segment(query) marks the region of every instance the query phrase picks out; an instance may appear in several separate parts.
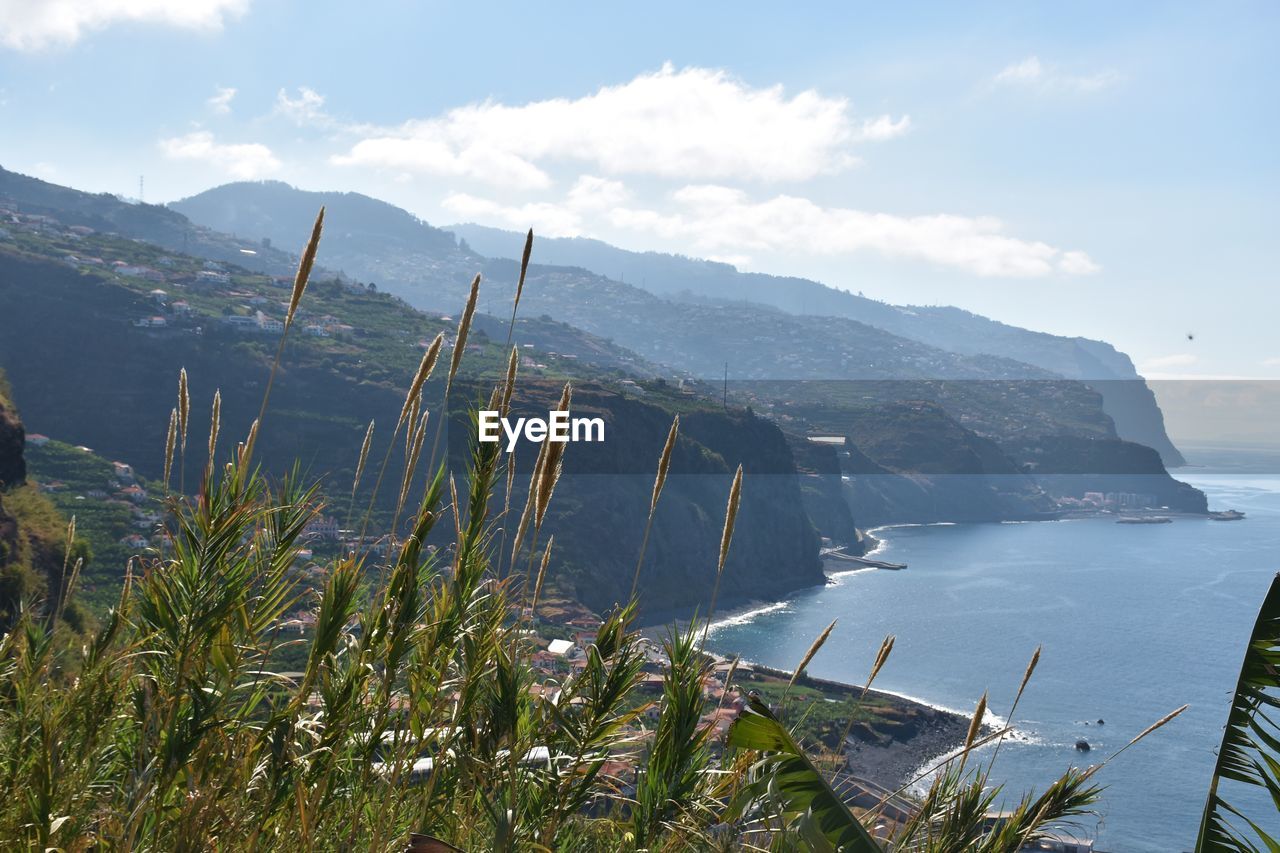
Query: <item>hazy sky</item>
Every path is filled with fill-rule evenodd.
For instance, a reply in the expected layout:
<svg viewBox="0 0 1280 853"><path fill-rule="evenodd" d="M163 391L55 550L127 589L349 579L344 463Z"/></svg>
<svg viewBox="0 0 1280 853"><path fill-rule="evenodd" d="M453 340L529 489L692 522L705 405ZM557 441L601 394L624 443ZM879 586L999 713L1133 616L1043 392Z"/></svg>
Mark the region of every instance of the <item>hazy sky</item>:
<svg viewBox="0 0 1280 853"><path fill-rule="evenodd" d="M392 201L436 224L469 221L729 260L746 269L801 275L898 303L953 304L1027 327L1107 339L1131 354L1148 376L1280 377L1280 290L1276 268L1280 3L1178 3L796 4L583 4L306 3L299 0L0 0L0 165L80 188L135 196L143 174L147 201L169 201L233 179L277 178L308 189L356 190Z"/></svg>

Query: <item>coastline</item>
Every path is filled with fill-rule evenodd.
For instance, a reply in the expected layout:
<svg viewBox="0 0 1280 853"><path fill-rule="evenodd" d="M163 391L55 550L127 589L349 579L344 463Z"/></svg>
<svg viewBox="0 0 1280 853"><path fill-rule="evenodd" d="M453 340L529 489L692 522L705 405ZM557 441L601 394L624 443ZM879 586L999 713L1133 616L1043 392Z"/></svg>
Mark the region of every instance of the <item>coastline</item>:
<svg viewBox="0 0 1280 853"><path fill-rule="evenodd" d="M848 750L851 772L889 790L896 790L910 783L926 768L962 746L970 724L971 714L899 693L872 688L865 691L865 705L875 707L889 717L910 721L899 730L879 731L867 726L854 727ZM766 614L786 610L790 605L790 598L774 601L747 601L734 603L715 619L709 629L711 634L724 627L743 624ZM863 694L862 686L801 674L796 684L841 695L858 697ZM863 557L873 559L890 545L886 536L877 534L895 527L920 525L882 525L862 532ZM823 559L823 569L827 584L838 583L840 578L860 572L885 570L867 566L858 566L836 559ZM793 672L744 659L754 671L789 680ZM648 625L641 630L652 636L656 628L670 626L670 619L664 624ZM730 658L716 652L716 658ZM678 622L688 623L688 615Z"/></svg>
<svg viewBox="0 0 1280 853"><path fill-rule="evenodd" d="M898 693L871 688L866 690L862 704L891 719L903 720L903 725L892 729L860 723L853 728L847 753L850 757L849 772L892 791L905 787L919 776L923 769L962 747L970 724L971 716ZM864 693L861 686L801 674L794 684L843 695L858 697ZM745 660L755 672L789 680L793 672Z"/></svg>

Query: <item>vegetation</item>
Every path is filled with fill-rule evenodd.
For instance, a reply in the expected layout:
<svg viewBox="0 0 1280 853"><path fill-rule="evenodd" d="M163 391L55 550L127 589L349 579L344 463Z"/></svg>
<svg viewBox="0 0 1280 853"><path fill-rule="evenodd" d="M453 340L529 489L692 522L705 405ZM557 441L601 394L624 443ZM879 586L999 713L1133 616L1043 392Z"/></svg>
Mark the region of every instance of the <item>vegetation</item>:
<svg viewBox="0 0 1280 853"><path fill-rule="evenodd" d="M1247 647L1215 768L1195 850L1200 853L1223 850L1280 850L1274 827L1274 813L1280 813L1280 727L1275 718L1275 709L1280 707L1280 574L1273 579L1262 605ZM1250 815L1228 801L1226 792L1241 786L1259 788L1267 792L1276 809L1269 819L1261 814Z"/></svg>
<svg viewBox="0 0 1280 853"><path fill-rule="evenodd" d="M702 653L703 623L670 633L655 729L643 738L634 725L646 706L634 701L644 661L633 601L617 606L599 627L580 672L541 680L534 668L525 612L535 611L554 548L543 527L560 475L564 444L543 443L522 508L509 492L496 500L508 458L495 444L472 444L465 470L454 471L423 449L426 377L435 369L436 347L423 359L391 438L413 431L407 473L384 480L409 484L418 461L431 475L408 520L377 550L384 558L337 557L315 591L295 571L303 528L317 511L318 492L295 473L271 483L254 460L259 431L271 429L269 406L228 454L215 395L206 461L196 497L169 496L167 522L172 550L141 558L93 636L72 642L59 628L65 609L28 600L0 644L0 777L9 796L0 801L0 837L33 849L263 850L267 849L402 850L413 832L471 850L882 849L886 839L871 835L887 804L857 815L783 724L791 684L776 715L757 697L730 730L727 751L713 750L711 730L701 726L702 682L711 662ZM1056 821L1082 812L1099 795L1090 770L1070 771L1038 797L1027 796L1013 819L993 825L983 815L993 798L985 771L964 772L971 751L1002 734L980 738L981 702L963 751L943 768L927 795L893 831L895 849L1013 851ZM744 486L740 467L726 507L718 561L706 568L720 586ZM320 228L319 220L294 286L283 329L287 333L304 292ZM167 456L186 444L189 405L184 384L171 421ZM302 603L315 614L312 632L296 640L284 617ZM300 646L301 670L286 674L270 667L275 650ZM462 316L446 385L453 381L476 301ZM516 383L511 369L493 390L490 403L506 409ZM612 768L617 757L634 761L638 775L633 785ZM452 528L451 547L432 549L426 543L437 528ZM380 483L391 452L367 469ZM825 635L812 646L798 672L819 652ZM651 499L660 500L665 462Z"/></svg>

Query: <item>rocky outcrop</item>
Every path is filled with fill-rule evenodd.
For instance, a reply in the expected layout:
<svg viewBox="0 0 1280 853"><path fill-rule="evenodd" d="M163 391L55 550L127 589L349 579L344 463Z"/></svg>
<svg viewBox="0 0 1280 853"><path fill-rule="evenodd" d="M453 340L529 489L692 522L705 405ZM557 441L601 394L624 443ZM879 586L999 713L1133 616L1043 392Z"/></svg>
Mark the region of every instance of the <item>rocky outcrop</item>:
<svg viewBox="0 0 1280 853"><path fill-rule="evenodd" d="M0 490L22 484L26 477L26 469L24 457L25 432L22 423L13 407L0 391Z"/></svg>

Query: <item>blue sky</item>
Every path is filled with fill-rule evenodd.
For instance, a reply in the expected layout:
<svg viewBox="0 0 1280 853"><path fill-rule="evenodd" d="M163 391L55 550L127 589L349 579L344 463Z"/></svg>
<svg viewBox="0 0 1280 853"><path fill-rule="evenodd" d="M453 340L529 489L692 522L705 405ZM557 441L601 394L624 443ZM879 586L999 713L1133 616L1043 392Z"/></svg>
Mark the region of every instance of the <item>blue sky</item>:
<svg viewBox="0 0 1280 853"><path fill-rule="evenodd" d="M134 195L144 173L147 201L169 201L236 178L277 178L305 188L361 191L394 202L438 225L467 220L552 234L585 234L625 246L723 258L749 269L806 276L898 303L953 304L1034 329L1104 338L1129 352L1148 376L1280 376L1279 293L1273 247L1277 226L1277 39L1280 5L1151 3L813 4L783 13L777 4L559 4L305 3L294 0L0 0L0 165L88 190Z"/></svg>

